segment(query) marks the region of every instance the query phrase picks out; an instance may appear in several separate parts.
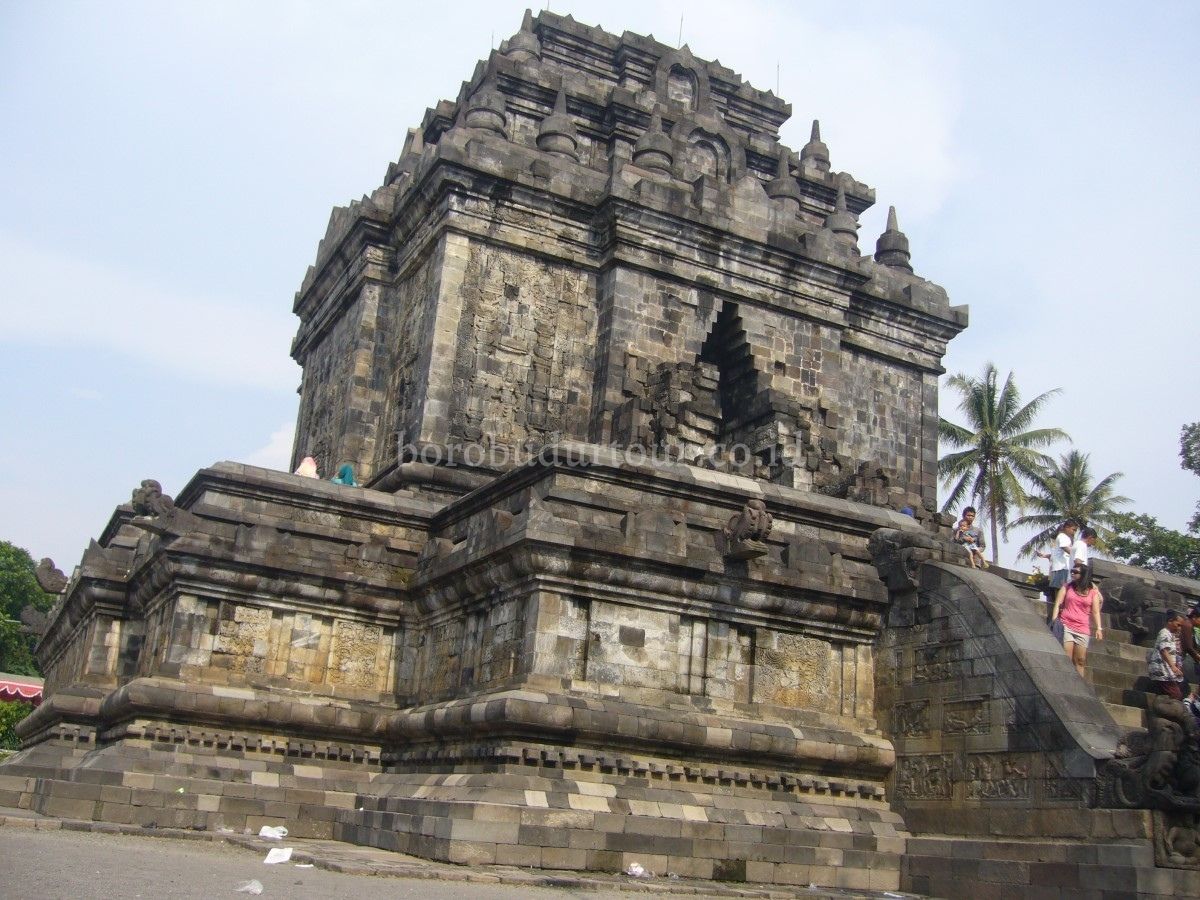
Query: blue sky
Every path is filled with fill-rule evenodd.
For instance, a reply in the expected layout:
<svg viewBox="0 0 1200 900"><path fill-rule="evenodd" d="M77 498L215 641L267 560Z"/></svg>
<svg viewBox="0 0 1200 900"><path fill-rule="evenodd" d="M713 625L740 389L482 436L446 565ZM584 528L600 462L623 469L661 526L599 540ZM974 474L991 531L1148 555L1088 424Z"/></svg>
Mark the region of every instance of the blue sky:
<svg viewBox="0 0 1200 900"><path fill-rule="evenodd" d="M455 94L480 57L519 27L523 4L47 2L0 1L0 494L0 536L68 569L139 480L156 476L174 494L196 469L223 458L283 466L290 448L300 370L288 358L294 296L333 208L374 189L426 107ZM987 360L1014 372L1027 396L1061 386L1042 421L1068 430L1100 475L1123 470L1121 490L1164 524L1181 529L1200 495L1200 481L1177 466L1179 426L1200 419L1195 343L1200 335L1200 166L1200 69L1193 49L1200 34L1200 6L1189 3L838 3L742 3L733 17L726 2L553 3L550 8L612 31L650 32L672 44L680 34L698 56L718 59L759 87L775 89L794 106L783 140L799 148L817 117L834 165L876 188L878 204L864 216L859 246L870 252L890 203L897 206L918 273L946 287L954 303L971 306L971 327L951 344L946 369L977 374Z"/></svg>

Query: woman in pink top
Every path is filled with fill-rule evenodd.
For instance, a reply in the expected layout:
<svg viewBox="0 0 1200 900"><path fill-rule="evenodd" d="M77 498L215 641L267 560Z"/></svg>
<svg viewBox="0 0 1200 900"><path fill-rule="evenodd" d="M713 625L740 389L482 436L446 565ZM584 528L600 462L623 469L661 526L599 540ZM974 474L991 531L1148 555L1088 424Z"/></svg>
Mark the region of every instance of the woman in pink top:
<svg viewBox="0 0 1200 900"><path fill-rule="evenodd" d="M1060 620L1063 632L1062 642L1067 653L1080 675L1084 674L1087 650L1092 634L1099 640L1103 640L1103 632L1100 616L1103 598L1098 588L1094 587L1089 567L1075 562L1071 570L1072 581L1058 589L1051 619Z"/></svg>

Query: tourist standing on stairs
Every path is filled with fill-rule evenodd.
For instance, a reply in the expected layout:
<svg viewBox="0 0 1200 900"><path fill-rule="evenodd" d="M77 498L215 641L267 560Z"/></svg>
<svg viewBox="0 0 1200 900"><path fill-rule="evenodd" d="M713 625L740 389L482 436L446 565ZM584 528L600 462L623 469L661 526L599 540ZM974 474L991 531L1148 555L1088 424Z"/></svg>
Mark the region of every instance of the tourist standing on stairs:
<svg viewBox="0 0 1200 900"><path fill-rule="evenodd" d="M1183 699L1183 674L1179 634L1186 620L1178 611L1167 611L1165 624L1158 633L1154 646L1147 654L1148 674L1153 692L1179 700Z"/></svg>
<svg viewBox="0 0 1200 900"><path fill-rule="evenodd" d="M1072 562L1090 566L1090 551L1097 538L1097 533L1093 528L1084 527L1072 544Z"/></svg>
<svg viewBox="0 0 1200 900"><path fill-rule="evenodd" d="M1190 695L1194 697L1200 697L1200 604L1191 608L1181 627L1180 636L1181 653L1186 684L1190 684L1191 688Z"/></svg>
<svg viewBox="0 0 1200 900"><path fill-rule="evenodd" d="M1065 650L1082 678L1084 674L1087 651L1093 633L1097 640L1103 640L1103 631L1100 618L1101 598L1099 590L1093 586L1090 570L1084 565L1075 564L1071 571L1072 581L1058 590L1051 617L1055 621L1061 619L1062 633L1061 639Z"/></svg>
<svg viewBox="0 0 1200 900"><path fill-rule="evenodd" d="M1056 592L1068 582L1074 538L1077 531L1077 524L1072 521L1066 521L1060 528L1055 538L1054 547L1050 553L1037 553L1039 557L1050 560L1050 588L1052 593Z"/></svg>

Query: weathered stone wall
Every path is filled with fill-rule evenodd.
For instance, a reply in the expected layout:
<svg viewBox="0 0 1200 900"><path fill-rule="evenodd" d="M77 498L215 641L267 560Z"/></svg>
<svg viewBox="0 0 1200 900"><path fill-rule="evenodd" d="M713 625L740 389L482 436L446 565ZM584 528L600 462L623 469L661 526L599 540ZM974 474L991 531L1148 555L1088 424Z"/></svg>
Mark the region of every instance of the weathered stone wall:
<svg viewBox="0 0 1200 900"><path fill-rule="evenodd" d="M384 313L380 318L381 333L372 375L379 383L379 390L374 399L381 411L372 469L360 473L358 477L364 481L396 460L401 436L406 440L420 440L428 381L432 327L435 315L440 271L444 257L440 248L435 248L411 261L394 286L388 289Z"/></svg>
<svg viewBox="0 0 1200 900"><path fill-rule="evenodd" d="M251 681L295 688L301 685L352 688L381 692L392 690L394 630L332 614L322 615L273 603L261 605L250 599L238 601L185 593L164 601L146 615L146 629L151 638L138 664L138 676L163 676L213 684L244 684Z"/></svg>
<svg viewBox="0 0 1200 900"><path fill-rule="evenodd" d="M848 348L842 352L842 384L839 407L843 411L841 431L846 454L856 461L865 461L897 474L897 487L918 497L922 496L929 421L937 419L936 391L932 394L933 406L929 405L925 384L927 373Z"/></svg>
<svg viewBox="0 0 1200 900"><path fill-rule="evenodd" d="M368 472L373 459L374 444L379 439L373 418L368 420L372 401L369 383L374 375L375 338L382 289L375 284L362 289L359 295L333 324L306 358L293 464L305 456L313 456L322 475L329 478L343 462L353 464L357 472Z"/></svg>
<svg viewBox="0 0 1200 900"><path fill-rule="evenodd" d="M296 304L302 323L294 354L318 370L303 392L331 391L320 415L302 412L299 440L327 444L341 403L348 413L344 442L373 473L389 468L396 431L412 442L454 446L489 439L509 447L563 438L647 445L689 457L719 444L745 444L766 464L760 478L877 504L933 510L935 489L935 382L946 341L966 324L939 288L910 273L905 252L871 259L858 250L854 216L873 202L872 189L828 167L827 150L816 137L796 158L778 143L778 127L790 110L777 98L755 90L720 66L634 36L614 37L547 14L521 47L491 55L455 99L432 108L377 192L336 213ZM377 314L346 302L352 284L382 283ZM322 337L338 319L362 319L353 338ZM349 377L353 389L317 387ZM864 489L863 466L881 483ZM715 396L707 381L715 364L719 383ZM352 369L335 359L357 353Z"/></svg>
<svg viewBox="0 0 1200 900"><path fill-rule="evenodd" d="M530 439L539 446L556 439L586 439L595 361L596 321L593 281L588 272L473 240L469 249L465 275L456 300L461 306L453 367L455 405L450 412L450 443L477 443L483 440L518 448Z"/></svg>

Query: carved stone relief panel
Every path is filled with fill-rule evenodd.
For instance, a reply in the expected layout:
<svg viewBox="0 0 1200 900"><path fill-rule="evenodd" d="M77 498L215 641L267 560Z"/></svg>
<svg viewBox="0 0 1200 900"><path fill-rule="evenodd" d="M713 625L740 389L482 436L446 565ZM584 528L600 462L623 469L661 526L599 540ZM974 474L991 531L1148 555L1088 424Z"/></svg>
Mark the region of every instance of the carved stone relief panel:
<svg viewBox="0 0 1200 900"><path fill-rule="evenodd" d="M982 753L978 754L968 754L964 762L963 779L967 784L966 793L968 799L991 800L1010 800L1027 799L1030 795L1030 773L1033 759L1026 754L1003 753Z"/></svg>
<svg viewBox="0 0 1200 900"><path fill-rule="evenodd" d="M990 712L990 701L986 698L981 697L957 701L949 701L944 704L942 730L948 734L985 734L991 729Z"/></svg>
<svg viewBox="0 0 1200 900"><path fill-rule="evenodd" d="M249 674L261 674L266 672L266 662L269 652L269 636L272 614L270 609L222 603L219 614L218 627L213 653L213 664L238 672Z"/></svg>
<svg viewBox="0 0 1200 900"><path fill-rule="evenodd" d="M895 770L895 794L898 798L910 800L950 800L952 793L952 778L953 756L949 754L906 756L898 760Z"/></svg>
<svg viewBox="0 0 1200 900"><path fill-rule="evenodd" d="M924 737L930 733L930 703L926 700L919 700L896 704L892 710L892 730L895 735L906 737Z"/></svg>
<svg viewBox="0 0 1200 900"><path fill-rule="evenodd" d="M961 668L961 645L957 643L943 643L915 649L912 677L913 683L922 683L951 680L959 676Z"/></svg>
<svg viewBox="0 0 1200 900"><path fill-rule="evenodd" d="M334 623L328 675L330 684L369 689L382 689L381 680L386 677L387 667L380 658L384 648L382 627L363 623L339 620Z"/></svg>
<svg viewBox="0 0 1200 900"><path fill-rule="evenodd" d="M827 641L763 628L758 630L755 649L755 700L790 707L835 712L841 711L841 652Z"/></svg>

